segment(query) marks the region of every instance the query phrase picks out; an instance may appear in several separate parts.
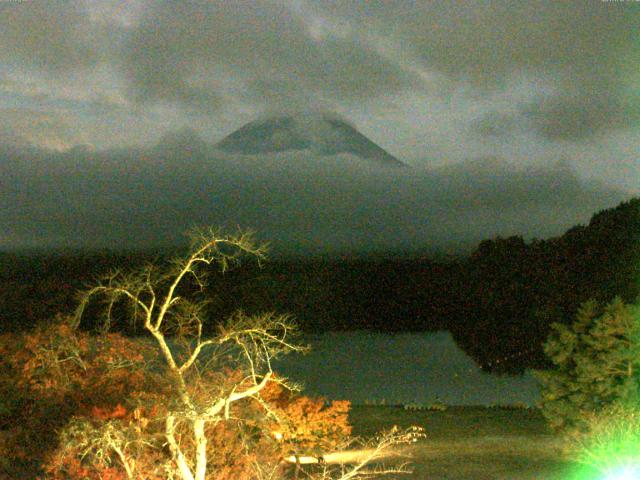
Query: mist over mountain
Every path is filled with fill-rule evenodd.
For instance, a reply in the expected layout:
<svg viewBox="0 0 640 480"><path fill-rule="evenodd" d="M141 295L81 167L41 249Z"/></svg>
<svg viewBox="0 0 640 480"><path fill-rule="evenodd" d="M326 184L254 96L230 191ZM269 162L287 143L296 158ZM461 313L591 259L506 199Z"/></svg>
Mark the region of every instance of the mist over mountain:
<svg viewBox="0 0 640 480"><path fill-rule="evenodd" d="M334 114L323 112L312 112L289 115L275 115L248 123L229 135L217 144L217 148L227 153L253 155L307 150L321 156L348 154L386 166L403 166L403 163L366 137L347 121Z"/></svg>
<svg viewBox="0 0 640 480"><path fill-rule="evenodd" d="M309 148L247 155L225 152L204 141L189 129L166 136L152 148L127 148L104 150L77 148L62 152L13 145L0 147L0 223L3 227L0 245L2 249L30 247L57 248L142 248L173 245L183 241L183 231L195 225L212 225L234 230L237 226L256 230L260 239L270 241L272 252L290 254L332 254L380 252L453 251L473 248L481 239L512 235L543 238L560 234L568 228L587 221L594 211L610 207L631 196L628 192L580 180L573 171L561 165L527 170L500 160L477 160L441 169L385 168L351 153L323 154Z"/></svg>

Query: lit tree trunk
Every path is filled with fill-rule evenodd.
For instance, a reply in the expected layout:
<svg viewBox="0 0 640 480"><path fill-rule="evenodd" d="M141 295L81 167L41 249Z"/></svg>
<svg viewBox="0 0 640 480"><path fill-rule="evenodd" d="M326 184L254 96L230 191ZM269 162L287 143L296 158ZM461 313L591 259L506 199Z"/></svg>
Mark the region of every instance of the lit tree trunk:
<svg viewBox="0 0 640 480"><path fill-rule="evenodd" d="M168 415L166 421L165 433L174 461L175 461L182 480L194 480L194 477L188 465L184 455L177 442L175 436L175 417L172 415Z"/></svg>
<svg viewBox="0 0 640 480"><path fill-rule="evenodd" d="M194 435L194 439L196 443L196 465L195 480L204 480L207 469L207 455L206 451L207 441L205 434L205 423L204 419L199 418L194 421L193 425Z"/></svg>

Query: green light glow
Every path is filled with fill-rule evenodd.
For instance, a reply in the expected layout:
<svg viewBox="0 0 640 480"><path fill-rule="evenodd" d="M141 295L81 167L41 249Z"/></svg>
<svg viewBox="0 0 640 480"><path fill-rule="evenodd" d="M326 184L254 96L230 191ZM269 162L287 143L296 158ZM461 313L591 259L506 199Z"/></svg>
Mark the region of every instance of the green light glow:
<svg viewBox="0 0 640 480"><path fill-rule="evenodd" d="M640 465L636 464L634 465L628 465L617 468L607 474L602 480L636 480L640 479Z"/></svg>
<svg viewBox="0 0 640 480"><path fill-rule="evenodd" d="M640 431L635 428L637 424L624 424L629 418L621 417L606 429L598 431L596 435L579 442L575 445L579 450L574 458L578 463L573 471L573 475L569 476L571 480L640 480Z"/></svg>
<svg viewBox="0 0 640 480"><path fill-rule="evenodd" d="M577 468L572 479L579 480L640 480L640 410L631 402L624 404L620 402L589 418L590 431L586 434L579 435L574 437L575 459L582 467Z"/></svg>

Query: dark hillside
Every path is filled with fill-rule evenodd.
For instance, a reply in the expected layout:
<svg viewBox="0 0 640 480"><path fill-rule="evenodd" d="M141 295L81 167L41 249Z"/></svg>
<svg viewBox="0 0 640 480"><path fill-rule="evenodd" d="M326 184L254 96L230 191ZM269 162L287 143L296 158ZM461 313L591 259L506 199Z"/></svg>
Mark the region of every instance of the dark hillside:
<svg viewBox="0 0 640 480"><path fill-rule="evenodd" d="M626 301L634 301L640 292L640 199L634 199L595 214L588 225L574 227L558 238L526 242L522 237L497 238L483 241L468 258L453 260L433 260L423 257L274 258L259 269L250 261L224 274L212 272L206 295L211 299L211 316L221 321L240 307L250 313L270 310L291 313L306 331L369 329L388 332L451 330L457 342L484 368L500 371L516 371L543 364L542 346L552 322L570 322L578 306L591 297L605 303L618 294ZM166 252L95 252L80 254L0 254L0 331L26 328L59 312L73 311L75 291L113 268L128 268L171 255Z"/></svg>
<svg viewBox="0 0 640 480"><path fill-rule="evenodd" d="M588 226L576 226L560 237L548 240L537 240L527 243L520 237L501 238L483 241L461 268L460 290L454 295L461 301L450 313L453 320L450 327L457 341L482 364L494 368L519 369L543 361L542 346L552 322L570 323L580 303L592 298L605 303L617 295L627 302L634 302L640 293L640 199L633 199L614 208L595 213ZM503 366L495 363L501 359Z"/></svg>

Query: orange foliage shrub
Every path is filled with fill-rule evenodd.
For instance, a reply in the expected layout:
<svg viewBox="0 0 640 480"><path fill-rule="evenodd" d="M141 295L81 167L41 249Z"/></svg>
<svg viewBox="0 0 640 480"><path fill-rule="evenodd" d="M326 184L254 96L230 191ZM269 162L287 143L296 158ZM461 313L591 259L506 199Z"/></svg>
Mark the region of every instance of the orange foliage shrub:
<svg viewBox="0 0 640 480"><path fill-rule="evenodd" d="M122 480L127 478L121 459L112 451L98 453L94 444L107 430L123 437L127 456L135 461L136 478L152 480L166 478L165 465L172 460L163 435L165 413L172 404L171 383L165 378L153 344L112 334L91 335L76 331L59 319L49 326L41 326L22 336L11 334L0 336L0 398L8 399L0 410L0 458L5 458L5 465L0 464L12 478L34 478L40 473L53 480L98 479ZM248 480L255 478L254 463L272 467L284 474L286 467L280 461L285 453L318 454L337 448L352 432L348 422L349 402L335 402L327 406L323 400L293 394L274 379L260 393L263 403L250 399L232 404L229 420L208 424L206 431L210 478L218 480ZM188 386L195 401L204 404L214 392L243 388L241 372L229 369L195 372ZM176 432L184 452L191 453L196 446L187 444L191 438L185 424L178 424Z"/></svg>
<svg viewBox="0 0 640 480"><path fill-rule="evenodd" d="M48 325L41 325L26 334L5 334L0 336L0 424L0 466L12 477L34 478L34 473L57 446L57 432L74 416L91 416L94 409L111 409L134 393L161 382L146 371L147 365L152 362L156 352L135 341L116 334L107 334L97 338L75 330L60 318Z"/></svg>
<svg viewBox="0 0 640 480"><path fill-rule="evenodd" d="M348 420L350 401L338 401L326 406L324 399L314 399L294 393L283 387L276 378L261 391L260 396L264 402L263 405L255 401L235 404L231 407L231 421L218 424L207 429L208 445L208 457L216 480L250 480L255 478L252 465L255 461L264 466L279 467L278 471L282 474L292 466L280 462L285 455L293 454L318 455L335 449L345 442L352 430ZM230 382L241 380L239 371L225 371L225 376Z"/></svg>
<svg viewBox="0 0 640 480"><path fill-rule="evenodd" d="M284 388L278 382L272 382L264 390L261 395L273 409L275 414L281 421L270 424L271 434L281 438L284 446L288 449L287 453L318 453L336 448L350 435L352 430L348 420L350 401L333 401L330 405L326 405L324 399L320 398L316 399L305 396L296 395Z"/></svg>

